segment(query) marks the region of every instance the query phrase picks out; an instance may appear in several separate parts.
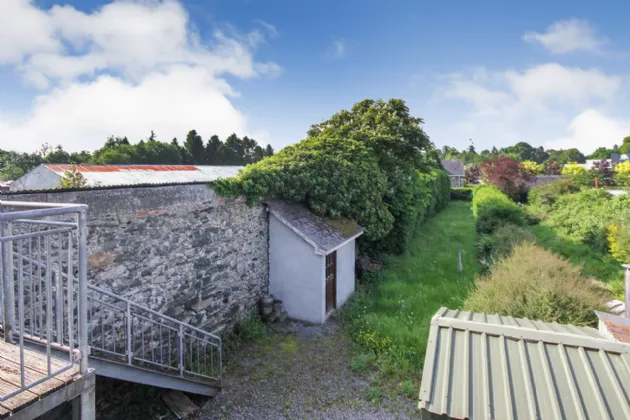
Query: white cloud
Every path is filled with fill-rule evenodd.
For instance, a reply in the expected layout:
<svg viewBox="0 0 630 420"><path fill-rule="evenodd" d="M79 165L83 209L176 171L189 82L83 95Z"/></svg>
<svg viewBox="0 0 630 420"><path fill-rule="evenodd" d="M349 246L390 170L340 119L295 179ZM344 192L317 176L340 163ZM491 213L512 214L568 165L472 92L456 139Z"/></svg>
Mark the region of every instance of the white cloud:
<svg viewBox="0 0 630 420"><path fill-rule="evenodd" d="M346 41L343 39L335 39L337 40L333 40L330 50L330 55L334 58L339 59L343 58L346 54L347 50Z"/></svg>
<svg viewBox="0 0 630 420"><path fill-rule="evenodd" d="M567 147L578 147L584 152L589 152L600 146L610 146L630 133L630 125L607 115L622 88L622 78L606 74L598 70L567 67L554 63L547 63L519 71L490 72L484 69L474 69L449 76L441 95L443 99L456 99L468 104L472 107L462 115L454 116L456 121L447 131L454 137L481 139L480 148L489 148L493 146L505 146L521 141L552 148Z"/></svg>
<svg viewBox="0 0 630 420"><path fill-rule="evenodd" d="M595 109L587 109L582 112L573 118L567 128L568 135L548 142L548 147L557 149L576 148L586 153L590 153L599 147L611 147L615 144L621 144L623 138L630 134L630 122L626 119L619 119L610 117Z"/></svg>
<svg viewBox="0 0 630 420"><path fill-rule="evenodd" d="M0 104L0 131L4 138L16 139L15 147L21 150L35 150L43 141L62 144L69 150L98 148L109 134L126 135L131 139L143 138L152 129L164 140L183 135L193 127L206 136L213 134L226 135L232 132L251 134L245 118L227 99L235 93L221 76L228 74L241 78L250 78L265 74L277 74L281 68L273 62L256 62L253 57L253 49L273 33L270 25L243 35L225 33L216 29L211 39L202 39L191 27L186 10L175 0L110 3L91 13L84 13L69 6L55 6L45 11L26 0L3 0L0 4L0 64L8 64L28 81L42 89L42 93L35 98L32 109L22 116L9 115L8 104ZM15 16L21 16L19 25L14 24Z"/></svg>
<svg viewBox="0 0 630 420"><path fill-rule="evenodd" d="M571 19L570 20L560 21L552 24L545 33L529 32L522 37L526 42L539 43L552 54L563 54L581 51L595 53L599 52L602 45L606 43L605 39L597 35L594 29L587 20Z"/></svg>

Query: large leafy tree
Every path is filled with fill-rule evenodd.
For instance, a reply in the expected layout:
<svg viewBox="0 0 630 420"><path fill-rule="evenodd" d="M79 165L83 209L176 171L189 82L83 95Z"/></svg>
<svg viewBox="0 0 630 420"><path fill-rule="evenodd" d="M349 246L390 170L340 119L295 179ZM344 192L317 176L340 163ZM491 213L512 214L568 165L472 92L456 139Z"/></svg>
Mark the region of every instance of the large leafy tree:
<svg viewBox="0 0 630 420"><path fill-rule="evenodd" d="M514 200L520 200L521 196L525 190L527 176L525 170L519 161L510 158L505 156L498 156L483 163L480 167L482 178L486 183L494 185Z"/></svg>
<svg viewBox="0 0 630 420"><path fill-rule="evenodd" d="M421 126L423 119L411 116L408 108L403 100L397 99L392 99L388 101L367 99L355 104L351 110L343 110L322 123L313 125L308 132L308 137L312 138L322 135L353 139L364 143L378 154L380 167L388 167L405 162L417 168L422 168L426 152L435 148Z"/></svg>

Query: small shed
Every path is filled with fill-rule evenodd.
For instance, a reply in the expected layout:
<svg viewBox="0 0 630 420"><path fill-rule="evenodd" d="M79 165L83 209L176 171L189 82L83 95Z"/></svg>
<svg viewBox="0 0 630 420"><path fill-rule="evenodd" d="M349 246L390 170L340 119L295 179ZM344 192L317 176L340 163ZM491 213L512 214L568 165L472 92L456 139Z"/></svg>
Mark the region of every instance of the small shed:
<svg viewBox="0 0 630 420"><path fill-rule="evenodd" d="M302 205L274 199L265 201L269 214L269 289L274 298L282 300L284 307L290 318L320 324L324 322L334 309L341 307L354 292L355 280L355 240L363 233L363 229L354 221L347 219L331 219L315 215Z"/></svg>
<svg viewBox="0 0 630 420"><path fill-rule="evenodd" d="M610 339L596 329L503 316L457 311L443 308L432 318L419 398L419 407L422 412L422 419L515 419L630 419L630 345Z"/></svg>
<svg viewBox="0 0 630 420"><path fill-rule="evenodd" d="M460 188L465 186L465 170L463 162L460 160L442 160L441 162L443 167L448 174L451 180L451 186L454 188Z"/></svg>

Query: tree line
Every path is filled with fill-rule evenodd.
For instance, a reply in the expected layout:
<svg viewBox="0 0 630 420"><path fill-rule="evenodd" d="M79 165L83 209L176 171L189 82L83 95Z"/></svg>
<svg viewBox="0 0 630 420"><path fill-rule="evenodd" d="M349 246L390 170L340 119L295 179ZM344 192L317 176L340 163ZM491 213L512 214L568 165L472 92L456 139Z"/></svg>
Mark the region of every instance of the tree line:
<svg viewBox="0 0 630 420"><path fill-rule="evenodd" d="M440 157L443 159L458 159L463 161L465 165L478 165L495 157L500 156L508 157L523 162L534 162L548 167L555 171L560 165L564 165L570 163L585 163L586 159L609 159L613 153L630 153L630 136L624 138L621 146L616 145L612 148L600 147L595 152L590 155L586 155L576 148L555 150L542 147L534 147L526 142L520 142L512 146L501 148L494 147L491 149L485 149L480 152L477 151L471 139L469 147L461 151L449 146L445 146L440 149Z"/></svg>
<svg viewBox="0 0 630 420"><path fill-rule="evenodd" d="M0 149L0 181L15 180L41 163L62 164L156 164L227 165L245 165L257 162L266 157L274 155L274 151L271 145L264 147L248 136L240 137L233 133L223 141L217 135L213 135L205 142L196 130L190 130L182 144L174 137L171 142L161 142L152 130L149 137L133 144L125 137L110 136L102 147L95 151L68 152L60 145L53 147L46 143L35 153L21 153Z"/></svg>

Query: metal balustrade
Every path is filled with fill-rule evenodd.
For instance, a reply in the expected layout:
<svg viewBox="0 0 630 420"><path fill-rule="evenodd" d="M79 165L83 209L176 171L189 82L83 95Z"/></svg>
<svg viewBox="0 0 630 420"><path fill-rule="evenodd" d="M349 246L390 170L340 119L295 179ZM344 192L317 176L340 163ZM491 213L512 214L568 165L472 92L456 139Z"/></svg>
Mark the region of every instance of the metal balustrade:
<svg viewBox="0 0 630 420"><path fill-rule="evenodd" d="M9 221L8 213L1 213L3 253L3 313L2 323L5 339L10 340L17 336L22 350L25 339L45 346L49 358L51 350L68 351L68 369L84 354L89 354L90 358L156 372L173 377L211 383L216 386L220 384L222 373L222 343L219 337L136 303L129 299L87 283L85 207L68 205L63 213L58 207L51 207L52 211L28 215L13 216ZM17 305L18 325L12 321ZM83 341L80 333L81 325L85 325ZM24 383L22 390L37 385ZM10 202L11 207L25 204ZM49 378L58 373L51 370ZM78 213L76 220L68 220ZM16 292L19 299L13 299Z"/></svg>
<svg viewBox="0 0 630 420"><path fill-rule="evenodd" d="M0 401L5 401L22 392L32 388L78 365L82 376L88 372L87 357L89 353L87 334L87 260L86 245L87 239L85 205L14 202L0 202L0 240L3 249L0 258L1 272L1 335L3 340L18 347L20 363L20 379L16 390L0 396ZM28 380L25 376L25 357L28 343L36 343L45 348L47 371L36 380ZM60 366L58 356L53 359L52 352L67 353L67 361ZM54 271L59 272L66 270L66 285L61 285L61 276L53 277Z"/></svg>

